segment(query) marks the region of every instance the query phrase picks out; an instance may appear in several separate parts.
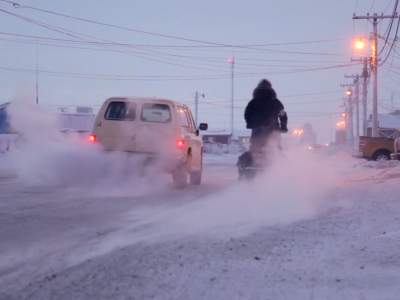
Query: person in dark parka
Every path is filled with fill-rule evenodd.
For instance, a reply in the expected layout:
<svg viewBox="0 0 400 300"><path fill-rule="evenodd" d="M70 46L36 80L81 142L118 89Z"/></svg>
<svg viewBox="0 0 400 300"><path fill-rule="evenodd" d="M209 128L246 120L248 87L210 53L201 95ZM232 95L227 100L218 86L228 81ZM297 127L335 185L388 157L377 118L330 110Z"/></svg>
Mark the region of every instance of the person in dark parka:
<svg viewBox="0 0 400 300"><path fill-rule="evenodd" d="M251 153L255 151L260 151L266 144L269 138L276 132L288 132L287 126L288 118L283 105L277 98L276 93L272 87L271 83L268 80L264 79L259 82L253 93L253 98L246 107L244 116L245 118L247 128L252 130L250 142L250 151L246 152L239 157L238 165L252 165L252 157Z"/></svg>
<svg viewBox="0 0 400 300"><path fill-rule="evenodd" d="M274 132L288 132L287 123L288 119L282 103L278 100L275 92L271 84L268 80L264 79L263 78L253 92L253 98L246 107L244 116L246 122L247 128L252 130L251 143L253 147L263 146L266 142L269 136Z"/></svg>

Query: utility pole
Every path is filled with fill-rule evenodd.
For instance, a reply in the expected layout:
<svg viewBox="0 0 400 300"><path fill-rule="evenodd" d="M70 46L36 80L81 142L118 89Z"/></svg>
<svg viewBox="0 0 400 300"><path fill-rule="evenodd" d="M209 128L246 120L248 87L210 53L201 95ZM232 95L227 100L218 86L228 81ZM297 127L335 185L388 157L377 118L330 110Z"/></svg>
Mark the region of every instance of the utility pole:
<svg viewBox="0 0 400 300"><path fill-rule="evenodd" d="M36 104L39 104L39 74L38 51L38 46L36 43L35 52L35 88L36 100Z"/></svg>
<svg viewBox="0 0 400 300"><path fill-rule="evenodd" d="M391 110L395 110L394 103L394 99L395 95L393 91L392 90L390 99L391 103Z"/></svg>
<svg viewBox="0 0 400 300"><path fill-rule="evenodd" d="M362 78L362 132L363 136L367 136L368 120L368 107L367 103L368 89L368 83L369 75L368 66L370 59L371 58L366 57L362 57L364 58L351 59L352 62L361 62L363 63L363 67L361 75L359 78Z"/></svg>
<svg viewBox="0 0 400 300"><path fill-rule="evenodd" d="M197 90L195 93L195 119L196 129L198 125L198 111L199 101L200 95L203 99L205 96L205 94L204 93L200 94Z"/></svg>
<svg viewBox="0 0 400 300"><path fill-rule="evenodd" d="M230 117L231 125L231 133L232 137L230 138L233 138L234 132L234 79L235 57L232 57L229 62L230 62L231 66L231 119Z"/></svg>
<svg viewBox="0 0 400 300"><path fill-rule="evenodd" d="M353 89L353 84L342 84L341 87L346 87L347 89L346 94L347 98L345 98L346 118L347 139L352 145L354 138L353 115L353 102L352 97L353 99L353 94L352 87Z"/></svg>
<svg viewBox="0 0 400 300"><path fill-rule="evenodd" d="M372 137L378 137L378 56L378 20L375 16L373 19L372 49L371 70L371 74L373 82L373 87L372 116Z"/></svg>
<svg viewBox="0 0 400 300"><path fill-rule="evenodd" d="M354 139L354 134L353 109L353 94L351 91L351 93L348 97L347 103L348 107L348 130L349 134L348 134L350 142L352 143Z"/></svg>
<svg viewBox="0 0 400 300"><path fill-rule="evenodd" d="M378 15L376 12L372 15L368 14L364 16L358 16L354 14L353 16L353 20L361 20L359 19L368 20L372 20L373 27L373 31L371 35L372 46L371 69L371 76L373 81L372 106L372 136L377 138L378 134L378 60L379 62L378 55L378 21L385 19L392 19L399 18L397 12L392 15L382 15L384 14Z"/></svg>
<svg viewBox="0 0 400 300"><path fill-rule="evenodd" d="M356 136L357 141L361 133L360 132L359 128L360 126L360 122L359 97L359 90L360 84L359 79L359 75L356 75L355 80L354 78L355 91L355 95L356 113L356 132L355 130Z"/></svg>
<svg viewBox="0 0 400 300"><path fill-rule="evenodd" d="M356 111L356 115L355 119L356 119L355 125L356 127L355 134L357 139L359 138L360 134L360 129L359 131L360 125L360 109L359 102L360 96L359 98L360 92L360 76L358 75L345 75L345 78L352 78L354 79L353 83L354 89L354 97L352 97L353 103L354 104L355 104Z"/></svg>
<svg viewBox="0 0 400 300"><path fill-rule="evenodd" d="M198 123L198 111L199 97L199 93L197 90L195 93L195 124L197 129Z"/></svg>
<svg viewBox="0 0 400 300"><path fill-rule="evenodd" d="M368 69L368 65L369 59L367 58L363 58L363 66L362 77L363 81L362 86L362 103L363 107L362 111L363 119L363 135L367 137L368 119L368 106L367 101L368 91L368 87L367 87L369 75Z"/></svg>

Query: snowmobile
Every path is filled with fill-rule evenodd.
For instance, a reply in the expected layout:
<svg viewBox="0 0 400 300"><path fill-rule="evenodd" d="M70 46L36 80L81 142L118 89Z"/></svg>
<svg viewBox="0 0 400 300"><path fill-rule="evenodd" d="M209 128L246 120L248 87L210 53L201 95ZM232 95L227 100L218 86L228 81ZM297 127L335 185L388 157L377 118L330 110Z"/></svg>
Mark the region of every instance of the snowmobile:
<svg viewBox="0 0 400 300"><path fill-rule="evenodd" d="M267 158L266 147L263 148L256 151L254 150L249 150L245 152L239 156L237 164L239 177L240 180L247 179L252 179L258 174L264 171L267 167L269 163Z"/></svg>
<svg viewBox="0 0 400 300"><path fill-rule="evenodd" d="M263 138L259 139L251 140L250 149L239 156L237 164L239 177L240 180L245 179L253 179L257 174L261 173L272 163L272 159L278 151L279 153L282 149L281 140L281 136L280 136L282 132L287 132L287 130L283 130L279 129L278 131L270 131L270 133Z"/></svg>

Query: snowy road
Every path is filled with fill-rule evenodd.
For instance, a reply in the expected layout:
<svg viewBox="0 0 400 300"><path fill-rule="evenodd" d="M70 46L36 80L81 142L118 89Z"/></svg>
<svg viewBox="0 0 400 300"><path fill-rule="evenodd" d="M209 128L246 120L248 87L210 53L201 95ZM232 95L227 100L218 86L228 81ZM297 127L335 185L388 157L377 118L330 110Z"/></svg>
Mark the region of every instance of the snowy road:
<svg viewBox="0 0 400 300"><path fill-rule="evenodd" d="M236 177L232 159L211 157L207 159L205 185L181 191L174 190L167 184L152 188L134 196L129 195L130 188L120 193L86 190L81 187L56 187L26 186L13 179L3 178L0 182L0 299L262 299L397 299L400 292L400 220L399 185L400 167L396 165L380 169L375 166L361 166L354 162L352 168L341 170L342 178L326 193L309 194L304 191L310 183L293 172L294 181L283 188L281 181L235 188ZM323 202L305 202L304 198L323 196ZM266 204L259 201L268 195L279 201ZM327 183L312 176L311 181L320 186ZM265 192L259 200L250 194Z"/></svg>
<svg viewBox="0 0 400 300"><path fill-rule="evenodd" d="M212 158L206 168L204 184L200 187L193 186L183 190L174 190L170 184L162 184L151 191L146 190L134 196L129 195L133 188L123 187L123 191L104 193L103 188L98 191L86 190L81 187L76 188L44 186L25 186L11 175L3 177L0 182L1 193L0 200L0 299L13 299L17 290L30 283L33 279L47 276L60 268L64 268L77 258L85 259L87 253L96 249L98 242L108 235L118 231L126 224L125 215L127 211L132 211L159 206L176 207L196 201L227 186L236 180L233 164L215 162ZM119 195L110 197L110 193Z"/></svg>

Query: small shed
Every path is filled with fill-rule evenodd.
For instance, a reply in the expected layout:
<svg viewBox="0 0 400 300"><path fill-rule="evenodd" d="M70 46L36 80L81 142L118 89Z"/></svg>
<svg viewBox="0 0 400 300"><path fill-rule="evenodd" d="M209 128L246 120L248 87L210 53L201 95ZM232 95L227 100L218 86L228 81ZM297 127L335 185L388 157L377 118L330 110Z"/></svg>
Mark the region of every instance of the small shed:
<svg viewBox="0 0 400 300"><path fill-rule="evenodd" d="M393 135L397 133L400 129L400 111L398 110L397 110L387 114L378 114L378 131L380 136L384 137L393 138ZM372 116L369 117L368 123L367 134L368 136L372 136Z"/></svg>

